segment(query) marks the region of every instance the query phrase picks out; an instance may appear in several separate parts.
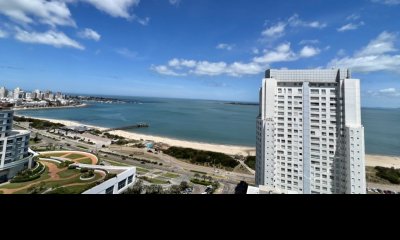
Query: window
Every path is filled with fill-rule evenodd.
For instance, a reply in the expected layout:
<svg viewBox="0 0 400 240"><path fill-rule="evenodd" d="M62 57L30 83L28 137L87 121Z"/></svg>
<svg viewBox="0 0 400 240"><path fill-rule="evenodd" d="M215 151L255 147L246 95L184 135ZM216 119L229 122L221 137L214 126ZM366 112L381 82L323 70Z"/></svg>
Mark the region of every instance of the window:
<svg viewBox="0 0 400 240"><path fill-rule="evenodd" d="M133 181L133 176L134 175L128 177L128 184L132 183Z"/></svg>
<svg viewBox="0 0 400 240"><path fill-rule="evenodd" d="M126 179L123 180L118 183L118 190L120 190L125 187L126 183Z"/></svg>
<svg viewBox="0 0 400 240"><path fill-rule="evenodd" d="M112 186L106 189L106 194L108 195L113 194L113 192L114 186Z"/></svg>

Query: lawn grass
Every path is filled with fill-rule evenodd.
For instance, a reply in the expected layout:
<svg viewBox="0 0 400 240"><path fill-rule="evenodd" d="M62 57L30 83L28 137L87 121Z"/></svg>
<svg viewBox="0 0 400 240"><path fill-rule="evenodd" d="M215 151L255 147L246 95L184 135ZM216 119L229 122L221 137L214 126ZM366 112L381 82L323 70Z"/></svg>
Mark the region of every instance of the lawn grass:
<svg viewBox="0 0 400 240"><path fill-rule="evenodd" d="M77 145L77 147L83 149L88 150L89 148L81 145Z"/></svg>
<svg viewBox="0 0 400 240"><path fill-rule="evenodd" d="M164 177L174 179L180 177L180 175L171 173L167 173L161 176L163 176Z"/></svg>
<svg viewBox="0 0 400 240"><path fill-rule="evenodd" d="M3 191L0 191L0 194L3 194Z"/></svg>
<svg viewBox="0 0 400 240"><path fill-rule="evenodd" d="M137 167L137 171L145 172L146 173L151 172L147 169Z"/></svg>
<svg viewBox="0 0 400 240"><path fill-rule="evenodd" d="M2 186L0 189L17 189L28 185L34 183L40 183L40 182L48 179L51 177L48 175L49 171L47 166L45 170L43 173L40 178L37 179L33 181L20 183L12 183Z"/></svg>
<svg viewBox="0 0 400 240"><path fill-rule="evenodd" d="M80 180L80 175L70 179L53 181L45 182L45 188L56 188L71 184L81 183L83 184L82 187L86 187L86 186L99 180L102 178L102 175L98 173L95 173L96 177L93 180L89 181L84 181ZM22 189L24 190L17 191L15 194L28 194L27 189ZM40 184L37 184L33 186L37 186Z"/></svg>
<svg viewBox="0 0 400 240"><path fill-rule="evenodd" d="M165 184L169 184L169 182L161 179L156 178L142 177L144 178L140 178L143 180L153 184L161 185Z"/></svg>
<svg viewBox="0 0 400 240"><path fill-rule="evenodd" d="M76 175L80 173L80 171L75 169L67 169L63 171L58 173L58 174L60 177L61 178L68 178L72 176Z"/></svg>
<svg viewBox="0 0 400 240"><path fill-rule="evenodd" d="M77 159L84 157L87 157L85 155L79 154L74 154L76 153L72 154L71 155L64 157L70 159L72 160Z"/></svg>
<svg viewBox="0 0 400 240"><path fill-rule="evenodd" d="M40 154L40 156L38 157L45 158L56 157L60 157L65 155L68 153L50 153L48 154Z"/></svg>
<svg viewBox="0 0 400 240"><path fill-rule="evenodd" d="M152 173L155 175L159 175L163 173L164 172L158 172L160 171Z"/></svg>
<svg viewBox="0 0 400 240"><path fill-rule="evenodd" d="M81 185L77 186L63 187L60 189L56 189L54 193L54 191L47 193L50 194L80 194L86 191L87 189L87 185Z"/></svg>
<svg viewBox="0 0 400 240"><path fill-rule="evenodd" d="M86 159L78 160L79 163L84 164L92 164L92 160L89 158L84 158Z"/></svg>
<svg viewBox="0 0 400 240"><path fill-rule="evenodd" d="M103 160L109 163L113 166L127 166L131 167L132 165L127 164L123 163L115 162L117 161L107 160Z"/></svg>

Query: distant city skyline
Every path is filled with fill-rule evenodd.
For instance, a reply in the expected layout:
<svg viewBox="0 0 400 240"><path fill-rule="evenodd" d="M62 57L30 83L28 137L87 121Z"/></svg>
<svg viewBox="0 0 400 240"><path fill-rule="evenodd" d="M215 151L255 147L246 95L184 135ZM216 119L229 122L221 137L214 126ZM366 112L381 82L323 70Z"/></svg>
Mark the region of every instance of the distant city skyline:
<svg viewBox="0 0 400 240"><path fill-rule="evenodd" d="M29 90L42 89L57 89L65 93L116 96L181 98L257 102L259 87L267 68L307 69L340 67L352 69L353 77L361 79L362 107L400 107L400 84L399 21L394 21L400 9L400 1L368 0L357 0L349 2L341 2L329 0L297 1L253 1L237 0L233 1L193 0L174 1L170 0L122 0L112 4L108 1L82 1L0 0L0 67L0 84L12 89L19 87Z"/></svg>

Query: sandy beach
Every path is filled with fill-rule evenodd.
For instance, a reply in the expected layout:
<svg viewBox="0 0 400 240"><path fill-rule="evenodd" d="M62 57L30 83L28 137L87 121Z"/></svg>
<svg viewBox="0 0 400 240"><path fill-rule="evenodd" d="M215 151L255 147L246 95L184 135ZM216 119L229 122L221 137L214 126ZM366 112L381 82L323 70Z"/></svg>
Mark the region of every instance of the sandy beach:
<svg viewBox="0 0 400 240"><path fill-rule="evenodd" d="M391 168L391 167L398 168L400 169L400 156L394 157L396 156L388 156L370 155L366 155L366 165L370 167L378 167L376 166Z"/></svg>
<svg viewBox="0 0 400 240"><path fill-rule="evenodd" d="M125 138L137 140L143 139L144 140L153 141L158 143L162 143L166 144L170 146L174 146L187 148L191 148L201 150L217 152L233 155L241 155L246 156L251 155L255 155L255 148L239 146L222 145L205 143L196 142L174 139L164 137L148 135L140 134L124 131L119 130L110 132L110 134L118 135ZM49 121L55 123L59 123L68 126L82 126L82 125L102 131L108 129L102 127L85 124L82 124L78 122L63 120L58 120L42 118L33 118L37 119ZM25 116L31 118L33 117Z"/></svg>
<svg viewBox="0 0 400 240"><path fill-rule="evenodd" d="M255 155L255 148L240 146L234 146L213 144L196 142L174 139L164 137L147 135L134 133L119 130L110 132L112 134L118 135L129 139L140 140L140 139L163 143L173 146L181 147L190 148L201 150L217 152L223 153L231 155L241 155L246 156L251 155ZM391 167L400 168L400 156L397 157L393 156L366 155L366 166L373 167L379 166L384 167ZM108 129L101 127L84 124L78 122L62 120L57 120L42 118L35 118L39 119L63 124L67 126L77 126L84 125L88 127L98 129L102 131Z"/></svg>

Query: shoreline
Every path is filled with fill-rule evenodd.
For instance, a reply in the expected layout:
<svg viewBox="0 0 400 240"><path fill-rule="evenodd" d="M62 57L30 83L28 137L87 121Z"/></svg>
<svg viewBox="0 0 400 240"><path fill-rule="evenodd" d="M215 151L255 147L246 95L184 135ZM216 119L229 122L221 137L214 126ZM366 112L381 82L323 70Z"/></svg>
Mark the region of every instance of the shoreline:
<svg viewBox="0 0 400 240"><path fill-rule="evenodd" d="M255 156L255 148L251 147L230 145L216 144L199 142L186 140L182 140L159 136L149 135L136 133L120 130L108 132L114 135L118 135L122 137L135 140L139 140L141 139L166 144L172 146L187 148L191 148L199 150L209 151L223 153L231 155L241 155L246 156L250 155ZM64 120L58 120L46 118L33 117L16 114L19 116L23 116L29 118L47 121L55 123L59 123L68 126L85 126L103 131L109 129L109 128L80 123L76 121Z"/></svg>
<svg viewBox="0 0 400 240"><path fill-rule="evenodd" d="M17 112L20 111L38 110L48 110L55 109L72 108L83 108L88 106L88 104L84 103L83 104L70 106L66 106L48 107L35 107L19 108L15 108L14 106L13 110Z"/></svg>
<svg viewBox="0 0 400 240"><path fill-rule="evenodd" d="M250 155L255 156L256 149L253 147L240 146L217 144L199 142L184 140L175 139L166 137L141 134L120 130L110 132L110 134L118 135L125 138L131 139L138 140L142 139L166 144L170 146L182 147L187 148L191 148L199 150L210 151L222 153L230 155L239 155L246 156ZM365 154L366 162L366 167L378 167L376 166L391 168L391 167L400 168L400 156L387 156L375 154ZM85 126L103 131L108 129L108 128L85 124L76 121L62 120L24 116L30 118L48 121L55 123L59 123L63 124L67 126Z"/></svg>

